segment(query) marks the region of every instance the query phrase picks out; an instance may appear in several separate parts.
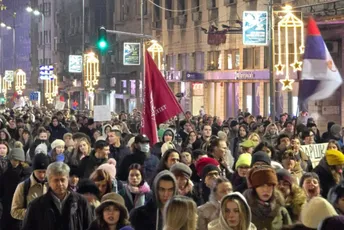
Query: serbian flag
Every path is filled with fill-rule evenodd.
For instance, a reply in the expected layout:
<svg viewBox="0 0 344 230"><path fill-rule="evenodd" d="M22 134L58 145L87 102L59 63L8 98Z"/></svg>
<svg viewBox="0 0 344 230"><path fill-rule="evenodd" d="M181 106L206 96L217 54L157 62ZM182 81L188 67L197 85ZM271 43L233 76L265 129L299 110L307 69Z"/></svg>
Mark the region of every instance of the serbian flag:
<svg viewBox="0 0 344 230"><path fill-rule="evenodd" d="M334 94L336 90L340 87L342 83L342 79L340 74L329 52L317 26L315 20L311 17L308 24L308 32L304 54L303 66L301 80L300 78L299 95L300 109L303 110L305 105L308 100L322 100L327 98Z"/></svg>
<svg viewBox="0 0 344 230"><path fill-rule="evenodd" d="M157 67L154 61L147 51L145 54L145 64L144 95L144 105L142 117L141 130L141 134L145 134L149 138L152 145L158 141L157 129L157 125L166 121L175 116L183 111L180 105L177 101L161 73Z"/></svg>

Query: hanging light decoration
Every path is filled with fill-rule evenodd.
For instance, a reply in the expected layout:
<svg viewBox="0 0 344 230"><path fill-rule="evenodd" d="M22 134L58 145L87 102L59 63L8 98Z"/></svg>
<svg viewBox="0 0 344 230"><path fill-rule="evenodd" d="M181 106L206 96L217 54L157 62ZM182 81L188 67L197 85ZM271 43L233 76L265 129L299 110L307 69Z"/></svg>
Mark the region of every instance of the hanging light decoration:
<svg viewBox="0 0 344 230"><path fill-rule="evenodd" d="M100 75L99 70L99 61L95 54L95 53L92 52L85 55L84 75L84 81L85 87L87 90L89 94L95 93L94 92L96 84L97 86L98 84L98 79Z"/></svg>
<svg viewBox="0 0 344 230"><path fill-rule="evenodd" d="M22 95L23 93L24 88L25 90L26 80L26 74L22 69L18 69L15 73L15 91L16 91L18 95Z"/></svg>
<svg viewBox="0 0 344 230"><path fill-rule="evenodd" d="M292 11L292 7L287 5L284 9L285 14L279 22L278 25L278 46L277 50L278 58L278 62L275 66L277 75L283 75L285 72L285 79L281 79L280 81L283 85L281 90L292 90L292 84L294 80L290 78L290 66L293 70L293 72L300 71L302 70L302 61L298 58L300 58L304 51L304 24L302 20L295 15ZM293 63L289 63L289 55L293 53ZM293 44L292 50L290 50L289 44ZM282 47L282 42L284 45L284 50ZM281 35L284 31L284 36Z"/></svg>
<svg viewBox="0 0 344 230"><path fill-rule="evenodd" d="M51 78L52 79L44 80L45 86L45 96L48 104L52 104L54 100L58 93L58 78L54 73Z"/></svg>
<svg viewBox="0 0 344 230"><path fill-rule="evenodd" d="M157 62L159 69L159 70L163 70L163 65L162 67L161 59L163 52L163 47L155 40L153 40L151 41L152 45L146 50L152 54L153 55L151 55L154 60L155 60L155 56L157 53L158 60L158 64Z"/></svg>

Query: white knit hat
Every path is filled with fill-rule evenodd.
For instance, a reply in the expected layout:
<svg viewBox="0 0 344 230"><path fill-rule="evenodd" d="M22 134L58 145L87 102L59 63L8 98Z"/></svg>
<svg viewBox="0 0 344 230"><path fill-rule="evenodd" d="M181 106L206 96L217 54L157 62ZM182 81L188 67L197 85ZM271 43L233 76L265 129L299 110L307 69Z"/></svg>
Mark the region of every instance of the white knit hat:
<svg viewBox="0 0 344 230"><path fill-rule="evenodd" d="M60 139L57 139L53 141L51 145L51 148L54 149L59 146L63 146L64 147L65 146L65 142L64 141Z"/></svg>

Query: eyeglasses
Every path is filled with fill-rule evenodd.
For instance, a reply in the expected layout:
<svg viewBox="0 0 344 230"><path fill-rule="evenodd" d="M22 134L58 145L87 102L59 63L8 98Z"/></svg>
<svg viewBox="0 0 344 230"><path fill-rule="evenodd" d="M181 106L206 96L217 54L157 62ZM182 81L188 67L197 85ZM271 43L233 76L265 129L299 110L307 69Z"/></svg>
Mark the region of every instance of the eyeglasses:
<svg viewBox="0 0 344 230"><path fill-rule="evenodd" d="M219 173L217 172L210 172L206 175L212 177L218 177L219 175Z"/></svg>

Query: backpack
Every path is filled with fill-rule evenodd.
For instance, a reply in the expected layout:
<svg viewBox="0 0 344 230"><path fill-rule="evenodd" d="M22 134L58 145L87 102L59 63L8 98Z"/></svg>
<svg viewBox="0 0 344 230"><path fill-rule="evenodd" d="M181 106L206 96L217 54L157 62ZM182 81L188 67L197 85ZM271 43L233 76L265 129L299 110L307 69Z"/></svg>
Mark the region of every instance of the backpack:
<svg viewBox="0 0 344 230"><path fill-rule="evenodd" d="M24 180L24 194L23 192L24 198L24 207L26 210L27 206L27 198L31 184L31 182L30 178L28 178Z"/></svg>

